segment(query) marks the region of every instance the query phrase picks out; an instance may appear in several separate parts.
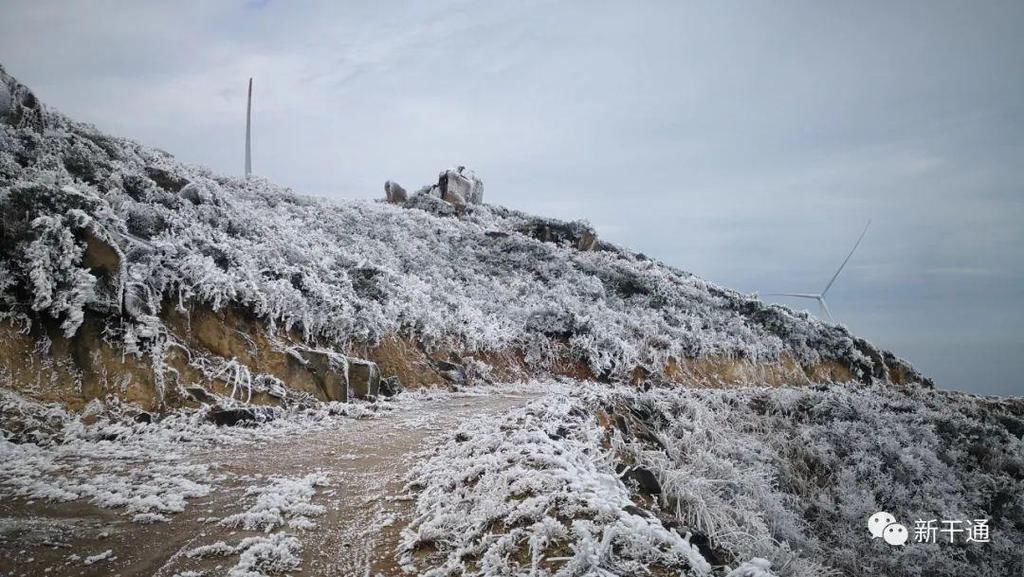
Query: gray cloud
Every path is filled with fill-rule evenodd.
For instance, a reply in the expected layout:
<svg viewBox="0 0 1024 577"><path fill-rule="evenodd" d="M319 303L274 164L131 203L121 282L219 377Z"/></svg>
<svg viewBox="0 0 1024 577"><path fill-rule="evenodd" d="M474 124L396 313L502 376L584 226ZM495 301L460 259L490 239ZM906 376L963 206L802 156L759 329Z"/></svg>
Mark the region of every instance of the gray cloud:
<svg viewBox="0 0 1024 577"><path fill-rule="evenodd" d="M875 224L829 300L836 315L856 331L905 355L945 387L996 393L1023 392L1024 257L1024 44L1020 40L1024 6L1019 2L788 3L564 2L254 2L75 3L7 1L0 29L0 57L12 73L35 88L45 101L72 115L224 172L240 172L245 79L256 77L255 170L304 193L338 197L378 197L387 177L415 188L455 162L472 166L487 179L488 200L538 213L591 220L605 237L742 291L818 290L870 216Z"/></svg>

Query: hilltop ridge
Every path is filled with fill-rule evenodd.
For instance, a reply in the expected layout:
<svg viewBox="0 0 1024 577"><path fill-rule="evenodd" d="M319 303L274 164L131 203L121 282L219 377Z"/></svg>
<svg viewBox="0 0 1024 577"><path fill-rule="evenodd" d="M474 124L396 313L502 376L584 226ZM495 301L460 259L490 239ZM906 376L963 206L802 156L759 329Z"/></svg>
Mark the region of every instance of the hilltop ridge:
<svg viewBox="0 0 1024 577"><path fill-rule="evenodd" d="M377 393L382 378L414 386L560 374L599 381L792 384L831 381L930 383L904 362L840 327L718 286L637 253L603 242L586 222L560 222L481 202L473 191L469 203L427 187L394 203L352 200L330 201L303 196L261 178L241 179L182 164L166 153L106 134L45 107L28 89L0 69L0 273L0 318L6 343L0 351L10 363L6 384L74 405L115 393L153 409L197 401L199 386L216 396L276 403L291 389L327 401ZM44 348L54 361L45 366L17 361ZM115 385L107 374L116 370L131 376Z"/></svg>

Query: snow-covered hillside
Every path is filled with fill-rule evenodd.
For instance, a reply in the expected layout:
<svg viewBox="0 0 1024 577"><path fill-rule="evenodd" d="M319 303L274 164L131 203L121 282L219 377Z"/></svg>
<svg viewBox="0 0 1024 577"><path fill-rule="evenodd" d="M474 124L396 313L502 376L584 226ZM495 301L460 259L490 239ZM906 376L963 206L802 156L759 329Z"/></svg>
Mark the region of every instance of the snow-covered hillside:
<svg viewBox="0 0 1024 577"><path fill-rule="evenodd" d="M0 68L0 461L0 576L13 565L28 575L132 574L161 575L401 574L454 575L678 575L742 577L1021 575L1024 540L1024 405L935 390L905 362L834 325L714 285L637 253L602 242L587 223L555 221L480 202L483 189L472 179L446 189L462 170L443 173L437 187L410 194L389 182L388 201L331 201L304 197L261 179L229 178L176 162L169 154L110 136L45 108ZM987 524L984 539L890 544L869 534L868 517L882 510L912 526L917 518ZM392 398L396 391L432 382L456 384L458 392L425 388Z"/></svg>
<svg viewBox="0 0 1024 577"><path fill-rule="evenodd" d="M127 350L161 357L168 345L162 315L175 308L245 309L274 330L295 329L305 341L337 349L356 343L373 345L395 334L429 350L512 352L537 371L558 362L578 363L598 379L623 379L636 374L662 376L675 361L709 358L767 364L787 362L805 367L834 362L854 380L922 381L907 365L834 325L717 286L633 252L594 240L586 224L557 222L486 204L453 205L422 193L401 204L359 201L328 201L300 196L264 180L226 177L176 162L169 154L107 135L44 108L9 76L3 78L9 97L0 127L0 317L27 329L35 323L58 323L65 336L74 336L90 311L103 317L103 339ZM107 247L111 263L105 271L84 262L93 246Z"/></svg>

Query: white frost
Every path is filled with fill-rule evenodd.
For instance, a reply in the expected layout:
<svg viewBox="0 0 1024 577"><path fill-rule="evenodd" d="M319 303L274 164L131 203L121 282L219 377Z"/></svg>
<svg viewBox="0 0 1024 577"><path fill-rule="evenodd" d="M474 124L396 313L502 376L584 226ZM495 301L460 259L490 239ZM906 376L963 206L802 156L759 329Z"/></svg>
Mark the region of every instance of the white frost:
<svg viewBox="0 0 1024 577"><path fill-rule="evenodd" d="M224 518L220 523L227 526L268 532L287 523L291 528L308 529L314 525L307 517L321 515L324 511L324 507L310 502L316 492L316 487L328 484L327 474L320 472L296 478L274 477L270 485L263 487L251 487L245 491L247 496L255 496L255 500L246 511Z"/></svg>
<svg viewBox="0 0 1024 577"><path fill-rule="evenodd" d="M83 561L84 565L88 566L101 561L109 560L113 559L113 551L109 549L98 554L86 557Z"/></svg>

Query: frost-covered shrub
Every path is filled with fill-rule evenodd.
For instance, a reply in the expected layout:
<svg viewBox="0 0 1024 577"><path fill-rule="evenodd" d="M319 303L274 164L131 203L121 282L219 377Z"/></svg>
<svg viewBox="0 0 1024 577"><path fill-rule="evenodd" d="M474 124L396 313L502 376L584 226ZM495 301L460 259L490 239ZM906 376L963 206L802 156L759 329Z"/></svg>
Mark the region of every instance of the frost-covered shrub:
<svg viewBox="0 0 1024 577"><path fill-rule="evenodd" d="M77 241L71 227L78 227L89 218L80 212L68 215L69 222L62 216L40 216L32 220L31 224L35 238L25 247L23 255L25 260L23 266L31 283L32 302L30 307L35 311L46 311L52 316L63 319L61 326L66 336L74 334L83 321L84 305L93 297L96 280L90 273L76 265L81 258L83 249Z"/></svg>
<svg viewBox="0 0 1024 577"><path fill-rule="evenodd" d="M248 537L235 544L229 544L223 541L208 545L199 546L186 552L186 557L196 559L215 557L239 556L238 562L226 572L227 577L262 577L285 574L299 569L301 562L300 556L302 548L301 543L296 536L285 533L275 533L265 537Z"/></svg>
<svg viewBox="0 0 1024 577"><path fill-rule="evenodd" d="M711 568L697 550L681 535L665 528L658 520L634 507L626 488L616 476L613 462L601 446L602 430L567 396L551 396L497 421L479 420L461 427L450 444L440 454L417 467L412 474L412 488L418 490L416 518L403 535L401 562L407 571L427 576L457 575L643 575L648 574L707 575Z"/></svg>
<svg viewBox="0 0 1024 577"><path fill-rule="evenodd" d="M573 397L552 395L496 421L482 419L464 424L449 443L411 473L417 501L415 520L403 537L403 561L419 573L476 575L535 574L539 575L648 574L628 564L631 558L650 570L654 553L675 539L700 546L697 535L708 539L700 555L711 564L714 576L799 577L879 575L917 577L969 575L1004 576L1024 573L1024 401L986 399L959 394L880 387L755 388L735 390L656 388L644 393L624 387L593 387L573 382ZM940 535L940 543L910 542L899 548L871 538L866 521L875 511L888 511L912 533L917 519L989 519L991 543L973 543ZM659 488L651 496L619 479L635 467L653 473ZM613 546L616 522L637 521L630 530L638 543ZM615 556L626 550L634 557Z"/></svg>
<svg viewBox="0 0 1024 577"><path fill-rule="evenodd" d="M820 575L832 570L844 575L905 575L909 576L1012 575L1024 573L1020 552L1024 547L1024 404L1019 400L991 400L959 394L874 387L854 390L837 386L812 389L670 390L617 394L611 402L641 419L659 441L657 447L628 434L617 438L617 447L635 461L656 472L663 488L661 506L692 528L706 533L715 545L740 558L761 557L771 560L781 575ZM868 516L878 511L890 512L913 532L915 519L990 519L992 543L913 543L897 548L872 539L866 529Z"/></svg>
<svg viewBox="0 0 1024 577"><path fill-rule="evenodd" d="M310 528L313 524L308 517L320 515L325 511L324 507L310 503L316 491L315 487L326 484L328 477L323 473L315 473L296 478L277 477L272 479L271 485L260 487L251 487L246 490L246 497L254 497L254 502L246 511L229 516L221 520L222 525L266 532L285 525L295 528Z"/></svg>

